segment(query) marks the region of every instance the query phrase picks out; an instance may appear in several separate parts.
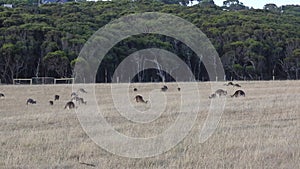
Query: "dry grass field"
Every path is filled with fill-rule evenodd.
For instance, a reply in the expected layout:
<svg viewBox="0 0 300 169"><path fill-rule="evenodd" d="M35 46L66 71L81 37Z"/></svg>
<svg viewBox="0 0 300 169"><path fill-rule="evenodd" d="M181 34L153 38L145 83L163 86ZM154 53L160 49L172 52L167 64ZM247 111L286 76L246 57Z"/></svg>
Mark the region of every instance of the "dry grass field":
<svg viewBox="0 0 300 169"><path fill-rule="evenodd" d="M211 93L209 83L198 83L201 103L197 118L196 123L187 137L171 150L158 156L140 159L128 158L115 155L101 148L91 140L82 128L74 110L64 109L64 105L71 98L72 86L68 85L42 86L0 86L0 93L4 93L6 97L0 100L0 168L134 168L138 169L145 168L245 168L290 168L300 169L300 81L278 81L252 82L239 82L246 93L246 98L233 98L227 96L225 109L217 129L205 143L199 144L199 132L207 116L211 100L207 98ZM146 137L153 136L163 131L174 122L179 113L180 102L179 97L181 92L187 92L191 95L187 104L192 105L198 98L193 95L194 91L188 91L189 84L185 83L179 92L175 83L168 84L169 90L165 93L168 103L160 118L148 124L134 124L121 116L115 108L111 95L111 85L105 84L99 84L95 86L95 95L107 122L119 132L136 137ZM163 84L130 84L128 92L133 99L136 93L142 94L149 101L149 91L160 88ZM89 93L81 95L87 100L87 105L78 105L79 107L88 109L93 98L90 87L85 88ZM230 86L225 86L221 83L220 87L227 90L230 95L238 88ZM135 103L132 98L131 103L138 109L147 109L147 105ZM60 100L54 102L53 106L49 106L49 100L53 100L55 94L60 94ZM30 97L38 101L36 105L26 105L26 100ZM124 84L113 84L117 87L128 87ZM137 92L131 91L135 87L139 88Z"/></svg>

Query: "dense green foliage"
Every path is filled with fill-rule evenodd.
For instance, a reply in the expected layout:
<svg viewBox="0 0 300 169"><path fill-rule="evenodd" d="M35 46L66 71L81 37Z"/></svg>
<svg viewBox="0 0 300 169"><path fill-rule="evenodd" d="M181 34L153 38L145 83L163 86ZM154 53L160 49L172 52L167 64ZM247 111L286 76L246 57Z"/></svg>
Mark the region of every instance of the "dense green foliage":
<svg viewBox="0 0 300 169"><path fill-rule="evenodd" d="M78 61L77 57L84 44L93 33L109 22L124 15L133 13L154 11L174 14L187 20L199 27L210 39L219 54L225 69L227 79L271 79L274 73L277 79L298 79L300 54L300 6L284 6L280 8L270 4L263 10L249 9L237 1L227 1L224 7L215 6L211 1L190 7L174 4L167 4L156 1L140 0L132 1L122 0L109 2L87 2L43 5L39 7L37 5L19 4L13 8L0 7L0 77L2 82L11 83L13 78L28 78L36 76L72 77L72 66ZM131 37L117 44L106 56L98 72L98 81L109 81L116 68L123 58L138 50L153 47L163 48L176 54L190 66L197 79L202 80L207 80L205 69L192 51L183 44L175 41L172 38L150 34ZM142 81L148 81L153 73L151 72L135 80Z"/></svg>

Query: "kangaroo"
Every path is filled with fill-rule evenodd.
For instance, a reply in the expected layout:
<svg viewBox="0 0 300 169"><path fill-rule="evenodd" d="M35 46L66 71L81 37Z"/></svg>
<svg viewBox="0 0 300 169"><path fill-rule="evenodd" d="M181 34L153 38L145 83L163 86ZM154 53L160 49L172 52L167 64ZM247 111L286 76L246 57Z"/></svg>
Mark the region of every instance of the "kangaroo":
<svg viewBox="0 0 300 169"><path fill-rule="evenodd" d="M87 91L85 89L81 88L78 90L78 92L87 93Z"/></svg>
<svg viewBox="0 0 300 169"><path fill-rule="evenodd" d="M138 91L138 89L136 88L134 88L133 91Z"/></svg>
<svg viewBox="0 0 300 169"><path fill-rule="evenodd" d="M242 86L236 83L235 85L233 82L228 82L228 84L223 84L227 86L228 86L232 85L230 86L240 87Z"/></svg>
<svg viewBox="0 0 300 169"><path fill-rule="evenodd" d="M75 92L72 92L71 95L71 97L77 97L79 95Z"/></svg>
<svg viewBox="0 0 300 169"><path fill-rule="evenodd" d="M59 100L60 96L59 95L55 95L54 98L54 100Z"/></svg>
<svg viewBox="0 0 300 169"><path fill-rule="evenodd" d="M36 101L30 98L29 98L26 103L27 105L30 104L36 104Z"/></svg>
<svg viewBox="0 0 300 169"><path fill-rule="evenodd" d="M65 109L71 109L75 108L75 104L71 101L67 102L64 108Z"/></svg>
<svg viewBox="0 0 300 169"><path fill-rule="evenodd" d="M245 92L242 90L238 90L232 95L230 96L233 97L237 97L241 96L245 97Z"/></svg>
<svg viewBox="0 0 300 169"><path fill-rule="evenodd" d="M209 99L216 98L216 94L214 93L210 95L209 98Z"/></svg>
<svg viewBox="0 0 300 169"><path fill-rule="evenodd" d="M51 99L49 102L50 105L53 105L54 103Z"/></svg>
<svg viewBox="0 0 300 169"><path fill-rule="evenodd" d="M163 91L167 91L168 89L169 88L165 85L160 89Z"/></svg>
<svg viewBox="0 0 300 169"><path fill-rule="evenodd" d="M223 96L221 95L226 96L227 95L227 91L226 91L222 89L218 89L215 93L218 97Z"/></svg>
<svg viewBox="0 0 300 169"><path fill-rule="evenodd" d="M225 96L227 95L227 91L226 91L222 89L219 89L214 92L216 93L211 94L209 97L210 99L218 97Z"/></svg>
<svg viewBox="0 0 300 169"><path fill-rule="evenodd" d="M234 84L235 87L240 87L242 86L238 84Z"/></svg>
<svg viewBox="0 0 300 169"><path fill-rule="evenodd" d="M87 104L87 101L83 101L85 100L83 98L79 98L79 103L86 104Z"/></svg>
<svg viewBox="0 0 300 169"><path fill-rule="evenodd" d="M72 98L71 101L75 101L80 103L78 104L83 103L81 104L85 104L88 102L84 101L84 99L83 98L76 96Z"/></svg>
<svg viewBox="0 0 300 169"><path fill-rule="evenodd" d="M0 93L0 98L5 98L5 95L2 93Z"/></svg>
<svg viewBox="0 0 300 169"><path fill-rule="evenodd" d="M223 84L227 86L233 85L232 86L235 84L232 82L228 82L228 84Z"/></svg>
<svg viewBox="0 0 300 169"><path fill-rule="evenodd" d="M182 89L178 87L177 90L180 91Z"/></svg>
<svg viewBox="0 0 300 169"><path fill-rule="evenodd" d="M135 98L136 102L148 103L147 102L149 101L145 101L141 95L137 95Z"/></svg>

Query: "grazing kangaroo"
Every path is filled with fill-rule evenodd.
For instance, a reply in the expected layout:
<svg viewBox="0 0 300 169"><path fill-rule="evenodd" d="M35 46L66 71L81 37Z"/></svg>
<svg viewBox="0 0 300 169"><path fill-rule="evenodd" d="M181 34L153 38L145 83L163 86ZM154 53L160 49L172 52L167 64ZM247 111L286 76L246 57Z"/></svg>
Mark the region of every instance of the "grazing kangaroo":
<svg viewBox="0 0 300 169"><path fill-rule="evenodd" d="M227 86L228 86L232 85L230 86L240 87L242 86L236 83L235 85L233 82L228 82L228 84L223 84Z"/></svg>
<svg viewBox="0 0 300 169"><path fill-rule="evenodd" d="M29 98L26 103L27 105L30 104L36 104L36 101L30 98Z"/></svg>
<svg viewBox="0 0 300 169"><path fill-rule="evenodd" d="M163 91L167 91L168 89L169 88L165 85L160 89Z"/></svg>
<svg viewBox="0 0 300 169"><path fill-rule="evenodd" d="M87 104L87 101L83 101L85 100L83 98L79 98L79 103L86 104Z"/></svg>
<svg viewBox="0 0 300 169"><path fill-rule="evenodd" d="M2 93L0 93L0 98L5 98L5 95Z"/></svg>
<svg viewBox="0 0 300 169"><path fill-rule="evenodd" d="M216 94L214 93L210 95L209 98L209 99L216 98Z"/></svg>
<svg viewBox="0 0 300 169"><path fill-rule="evenodd" d="M49 104L52 105L55 103L51 100L50 102L49 100Z"/></svg>
<svg viewBox="0 0 300 169"><path fill-rule="evenodd" d="M234 84L234 86L239 87L240 87L242 86L238 84Z"/></svg>
<svg viewBox="0 0 300 169"><path fill-rule="evenodd" d="M138 89L136 88L134 88L133 91L138 91Z"/></svg>
<svg viewBox="0 0 300 169"><path fill-rule="evenodd" d="M141 95L137 95L135 98L136 102L148 103L147 102L149 101L145 101Z"/></svg>
<svg viewBox="0 0 300 169"><path fill-rule="evenodd" d="M224 95L222 96L225 96L227 95L227 91L226 91L222 89L218 89L215 93L216 95L220 97L220 96Z"/></svg>
<svg viewBox="0 0 300 169"><path fill-rule="evenodd" d="M81 88L78 90L78 92L87 93L87 91L85 89Z"/></svg>
<svg viewBox="0 0 300 169"><path fill-rule="evenodd" d="M60 96L59 95L55 95L54 100L59 100Z"/></svg>
<svg viewBox="0 0 300 169"><path fill-rule="evenodd" d="M71 101L67 102L64 108L64 109L68 108L66 109L71 109L75 108L75 104Z"/></svg>
<svg viewBox="0 0 300 169"><path fill-rule="evenodd" d="M77 97L79 95L75 92L72 92L71 95L71 97Z"/></svg>
<svg viewBox="0 0 300 169"><path fill-rule="evenodd" d="M73 101L79 102L79 104L82 103L82 104L86 104L88 102L84 101L84 99L77 96L74 97L70 100Z"/></svg>
<svg viewBox="0 0 300 169"><path fill-rule="evenodd" d="M208 97L211 98L209 99L223 96L225 96L227 95L227 91L226 91L222 89L219 89L214 92L216 93L210 94L212 95Z"/></svg>
<svg viewBox="0 0 300 169"><path fill-rule="evenodd" d="M230 96L233 97L237 97L241 96L245 97L245 92L242 90L238 90L232 95Z"/></svg>
<svg viewBox="0 0 300 169"><path fill-rule="evenodd" d="M228 82L228 84L223 84L227 86L233 85L232 86L235 84L232 82Z"/></svg>

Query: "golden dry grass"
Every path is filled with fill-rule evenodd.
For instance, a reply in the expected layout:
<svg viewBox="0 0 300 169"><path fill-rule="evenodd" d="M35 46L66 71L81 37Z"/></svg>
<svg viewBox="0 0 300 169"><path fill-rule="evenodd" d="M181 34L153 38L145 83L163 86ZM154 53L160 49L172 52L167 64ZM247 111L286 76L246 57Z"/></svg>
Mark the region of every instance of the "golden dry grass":
<svg viewBox="0 0 300 169"><path fill-rule="evenodd" d="M271 81L269 82L239 82L246 93L246 98L233 98L227 97L226 106L221 120L215 133L203 144L198 143L199 130L206 118L210 102L208 97L211 93L209 83L198 83L201 99L200 109L196 123L187 137L171 150L155 157L140 159L132 159L111 154L95 144L83 130L74 110L64 110L64 105L70 98L72 87L67 85L45 86L0 86L0 92L5 93L6 98L0 100L0 168L94 168L80 163L81 162L95 165L95 168L220 168L300 168L300 81ZM176 118L179 112L180 101L176 98L180 95L175 84L168 84L169 89L166 93L168 103L162 116L152 123L140 125L133 123L122 117L114 107L112 99L110 95L111 85L100 84L95 87L97 100L106 119L116 130L127 135L137 137L147 137L155 135L165 130ZM146 100L149 100L149 92L154 89L159 89L163 84L131 84L130 89L137 87ZM188 82L180 92L189 92L191 96L187 104L192 105L197 98L193 95L193 91L188 91ZM53 100L56 93L61 96L60 101L55 101L54 106L50 106L48 101ZM26 100L30 97L38 100L36 105L26 105ZM232 94L237 88L219 85ZM132 103L137 109L147 109L146 105L135 104L133 98ZM88 102L94 97L91 92L84 95ZM126 84L113 84L117 87L126 87ZM135 93L129 89L130 97L134 98ZM90 104L78 106L88 108Z"/></svg>

